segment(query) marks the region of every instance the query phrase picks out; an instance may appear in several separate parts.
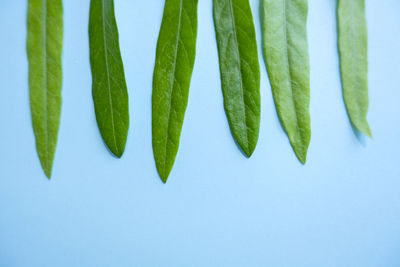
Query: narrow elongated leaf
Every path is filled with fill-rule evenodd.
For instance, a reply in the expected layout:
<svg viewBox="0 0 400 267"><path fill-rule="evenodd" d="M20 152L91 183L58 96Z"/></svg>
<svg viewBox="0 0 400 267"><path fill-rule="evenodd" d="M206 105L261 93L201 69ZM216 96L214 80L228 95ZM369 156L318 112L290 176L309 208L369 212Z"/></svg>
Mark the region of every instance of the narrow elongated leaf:
<svg viewBox="0 0 400 267"><path fill-rule="evenodd" d="M224 105L232 133L235 139L243 151L247 156L251 156L256 146L259 134L260 120L260 80L259 65L255 32L252 13L248 0L213 0L214 20L218 47L222 87L224 98Z"/></svg>
<svg viewBox="0 0 400 267"><path fill-rule="evenodd" d="M157 169L162 181L165 183L173 166L179 146L180 136L188 100L189 87L195 58L197 29L197 0L166 0L162 22L157 45L155 69L154 68L152 103L152 131L153 151Z"/></svg>
<svg viewBox="0 0 400 267"><path fill-rule="evenodd" d="M344 99L348 114L353 125L361 132L370 137L372 136L370 128L366 118L367 116L369 102L368 93L368 71L367 48L367 30L365 14L365 0L339 0L338 5L338 44L340 56L340 63L341 75Z"/></svg>
<svg viewBox="0 0 400 267"><path fill-rule="evenodd" d="M275 103L280 119L290 140L292 146L299 160L304 164L306 161L307 152L310 141L311 135L309 108L310 95L309 82L309 64L308 47L306 27L308 8L307 0L263 0L264 48L264 52L269 76Z"/></svg>
<svg viewBox="0 0 400 267"><path fill-rule="evenodd" d="M60 120L61 106L62 98L61 94L62 80L62 65L61 61L62 51L63 29L63 12L61 0L29 0L28 5L27 51L29 64L29 77L30 101L32 121L36 142L36 148L43 169L47 177L51 177L53 161L56 147Z"/></svg>
<svg viewBox="0 0 400 267"><path fill-rule="evenodd" d="M114 4L113 0L91 0L90 8L89 29L90 57L92 76L92 92L94 103L97 122L99 129L104 141L112 153L120 158L124 152L129 125L129 112L128 95L123 65L119 45L119 36L114 11Z"/></svg>

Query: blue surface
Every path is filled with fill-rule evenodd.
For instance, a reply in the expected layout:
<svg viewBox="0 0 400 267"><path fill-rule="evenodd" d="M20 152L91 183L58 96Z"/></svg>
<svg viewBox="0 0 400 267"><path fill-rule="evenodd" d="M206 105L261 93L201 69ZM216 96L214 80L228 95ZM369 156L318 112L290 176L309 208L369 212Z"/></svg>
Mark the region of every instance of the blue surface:
<svg viewBox="0 0 400 267"><path fill-rule="evenodd" d="M310 266L400 266L400 164L399 160L400 114L400 21L398 15L400 4L398 0L366 0L369 32L370 100L369 120L374 136L372 140L357 137L350 126L343 103L338 68L335 1L310 0L308 25L311 67L311 99L312 137L307 165L303 166L298 162L278 121L260 48L262 112L260 139L252 159L246 159L238 149L231 136L223 108L212 14L211 0L199 1L198 49L180 147L175 166L166 185L158 178L152 154L151 139L151 101L152 79L156 43L163 9L163 0L134 1L116 0L116 13L130 99L131 125L125 155L119 160L111 156L102 141L96 125L91 95L91 80L88 45L88 21L89 1L64 0L65 34L63 62L64 73L62 118L52 180L48 181L43 174L36 154L29 109L26 50L26 1L5 0L0 9L0 126L1 159L0 164L0 267L25 266ZM258 44L261 49L259 1L253 0L252 4L257 32Z"/></svg>

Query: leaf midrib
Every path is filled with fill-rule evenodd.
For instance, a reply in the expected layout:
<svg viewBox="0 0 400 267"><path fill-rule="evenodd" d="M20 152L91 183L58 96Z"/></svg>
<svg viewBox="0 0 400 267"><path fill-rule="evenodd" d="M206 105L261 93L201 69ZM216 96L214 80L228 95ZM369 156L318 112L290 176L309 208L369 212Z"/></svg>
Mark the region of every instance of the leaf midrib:
<svg viewBox="0 0 400 267"><path fill-rule="evenodd" d="M349 7L350 13L348 26L349 25L350 25L349 29L350 35L354 37L349 39L351 39L351 49L352 51L356 50L357 45L356 42L357 38L354 38L355 35L356 37L355 31L356 33L355 28L357 24L357 23L354 22L357 20L355 14L356 12L354 6L354 4L351 0L349 3L350 9ZM353 70L357 69L357 64L354 63L358 61L357 58L356 53L347 53L350 54L351 60L347 62L351 62L351 69Z"/></svg>
<svg viewBox="0 0 400 267"><path fill-rule="evenodd" d="M174 60L172 70L173 68L173 80L174 80L172 84L171 97L169 103L168 111L167 128L166 136L165 149L165 154L164 171L164 175L167 176L167 163L169 158L168 155L167 151L169 136L170 126L171 114L172 104L172 100L174 88L174 84L176 79L175 76L176 72L177 58L179 47L179 43L181 31L181 20L183 8L183 0L180 0L179 5L178 27L177 31L177 35L175 43Z"/></svg>
<svg viewBox="0 0 400 267"><path fill-rule="evenodd" d="M241 95L243 106L242 104L243 109L244 119L246 128L245 133L245 139L247 150L251 149L249 147L248 132L249 130L247 126L247 117L245 104L244 97L243 79L242 74L241 57L240 53L239 44L237 37L237 33L234 13L232 0L227 0L229 1L229 5L230 11L232 18L232 29L234 33L233 35L236 46L237 53L239 57L238 63L240 72L239 70L240 90L241 92L240 97Z"/></svg>
<svg viewBox="0 0 400 267"><path fill-rule="evenodd" d="M48 69L47 64L48 64L47 55L47 0L44 0L43 7L43 42L43 59L44 61L43 66L43 70L44 80L43 78L44 85L43 87L45 91L45 94L43 94L44 98L43 100L45 108L44 113L45 129L44 133L45 137L45 148L46 146L45 155L45 166L46 172L48 172L50 163L49 154L50 147L49 146L49 130L48 111L49 107L48 96L49 92L48 85L48 77L47 73Z"/></svg>
<svg viewBox="0 0 400 267"><path fill-rule="evenodd" d="M285 50L284 48L286 59L286 66L285 70L286 70L289 81L291 93L291 97L290 99L295 110L294 115L295 115L296 133L299 134L299 129L300 129L298 117L297 110L296 102L294 100L294 96L292 80L292 75L290 67L289 53L288 42L288 28L286 12L287 4L286 0L283 0L283 6L284 26L284 40ZM300 138L302 142L302 139L301 135L300 133Z"/></svg>
<svg viewBox="0 0 400 267"><path fill-rule="evenodd" d="M110 80L110 76L108 62L108 53L106 36L105 23L105 18L104 7L105 5L104 0L102 0L102 26L103 36L104 54L106 70L107 78L107 85L109 100L111 118L112 132L112 134L116 151L117 154L119 154L119 149L117 145L115 130L114 116L113 105L111 90Z"/></svg>

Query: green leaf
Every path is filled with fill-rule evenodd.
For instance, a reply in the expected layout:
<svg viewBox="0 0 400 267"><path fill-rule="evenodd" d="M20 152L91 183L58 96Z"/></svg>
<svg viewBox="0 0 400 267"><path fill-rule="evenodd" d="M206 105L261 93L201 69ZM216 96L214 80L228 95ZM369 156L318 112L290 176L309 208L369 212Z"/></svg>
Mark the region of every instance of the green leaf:
<svg viewBox="0 0 400 267"><path fill-rule="evenodd" d="M367 47L367 30L365 12L365 0L338 0L338 43L340 58L340 63L341 75L344 99L348 114L353 125L361 132L370 137L372 137L370 128L366 118L367 117L369 101L368 96L368 70Z"/></svg>
<svg viewBox="0 0 400 267"><path fill-rule="evenodd" d="M166 0L162 22L157 45L156 58L153 81L152 108L152 139L154 156L158 172L163 182L165 183L173 166L178 149L185 112L187 105L190 82L195 58L196 46L197 24L197 0Z"/></svg>
<svg viewBox="0 0 400 267"><path fill-rule="evenodd" d="M61 60L62 54L63 26L63 17L62 0L56 0L49 1L43 0L29 0L28 5L27 50L29 65L29 77L30 101L32 121L36 142L36 148L43 169L47 177L50 179L56 146L60 120L62 96L61 97L62 77L62 64Z"/></svg>
<svg viewBox="0 0 400 267"><path fill-rule="evenodd" d="M128 95L123 66L119 45L119 39L117 26L114 11L114 4L113 0L91 0L90 8L89 29L90 57L92 76L92 92L97 122L101 134L105 143L111 152L117 157L121 157L124 151L129 127L129 112Z"/></svg>
<svg viewBox="0 0 400 267"><path fill-rule="evenodd" d="M214 20L218 47L222 88L224 99L224 105L232 133L235 139L245 154L250 157L254 150L258 141L260 122L260 77L256 38L251 9L248 0L213 0Z"/></svg>
<svg viewBox="0 0 400 267"><path fill-rule="evenodd" d="M307 152L310 141L311 135L309 108L310 97L309 80L309 64L308 47L306 27L308 8L307 0L263 0L264 47L264 53L275 103L280 119L298 158L303 164L306 162Z"/></svg>

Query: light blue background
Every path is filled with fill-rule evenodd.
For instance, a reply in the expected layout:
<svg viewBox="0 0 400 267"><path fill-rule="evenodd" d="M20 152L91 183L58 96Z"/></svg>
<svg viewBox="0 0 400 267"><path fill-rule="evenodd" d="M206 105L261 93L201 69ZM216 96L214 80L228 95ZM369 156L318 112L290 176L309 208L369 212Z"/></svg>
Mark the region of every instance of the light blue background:
<svg viewBox="0 0 400 267"><path fill-rule="evenodd" d="M308 29L310 50L312 138L307 165L303 166L298 162L278 121L261 51L259 0L251 0L255 22L260 56L262 109L260 137L257 148L251 159L246 159L238 149L231 136L223 108L212 14L211 0L200 0L197 53L180 148L174 168L166 185L158 178L152 154L151 139L151 101L152 79L156 43L163 10L163 0L132 1L116 0L116 13L120 34L120 41L130 98L131 125L125 155L119 160L111 156L104 145L97 129L91 95L91 78L88 47L88 21L89 1L64 0L65 32L63 62L63 103L61 124L52 180L48 181L43 174L36 153L30 117L27 78L27 63L25 46L27 1L3 0L0 9L0 148L0 266L246 266L400 266L400 164L399 160L400 114L400 25L398 0L366 0L369 33L370 101L369 120L375 139L357 138L349 124L342 98L338 66L335 0L310 0Z"/></svg>

